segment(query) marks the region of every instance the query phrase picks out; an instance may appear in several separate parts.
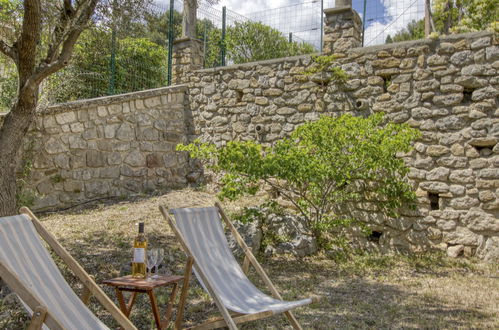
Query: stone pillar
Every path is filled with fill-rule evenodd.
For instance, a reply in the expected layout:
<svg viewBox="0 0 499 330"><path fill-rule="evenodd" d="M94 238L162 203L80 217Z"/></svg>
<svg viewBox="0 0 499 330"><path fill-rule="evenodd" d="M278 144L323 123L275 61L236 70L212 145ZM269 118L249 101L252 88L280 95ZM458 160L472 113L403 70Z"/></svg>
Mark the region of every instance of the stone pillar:
<svg viewBox="0 0 499 330"><path fill-rule="evenodd" d="M172 68L173 74L173 83L176 84L186 83L189 81L188 77L192 72L203 68L203 52L202 41L187 37L175 40L173 44Z"/></svg>
<svg viewBox="0 0 499 330"><path fill-rule="evenodd" d="M352 0L336 0L336 7L324 10L325 17L323 54L344 53L349 49L361 46L362 34L362 22L358 13L352 9Z"/></svg>

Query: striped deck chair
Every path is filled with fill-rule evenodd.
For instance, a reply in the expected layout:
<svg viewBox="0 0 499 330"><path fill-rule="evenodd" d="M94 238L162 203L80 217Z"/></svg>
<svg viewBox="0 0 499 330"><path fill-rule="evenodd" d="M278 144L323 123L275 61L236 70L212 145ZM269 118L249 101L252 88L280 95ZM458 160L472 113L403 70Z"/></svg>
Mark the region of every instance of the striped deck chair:
<svg viewBox="0 0 499 330"><path fill-rule="evenodd" d="M203 287L210 295L221 312L223 319L206 322L192 329L212 329L225 326L231 329L237 329L236 324L256 320L282 313L284 313L295 330L302 328L290 310L314 302L316 298L311 298L295 301L283 301L280 295L238 232L223 211L220 205L216 202L215 207L178 209L173 209L168 212L164 207L160 207L161 212L168 222L188 257L185 276L187 280L191 272L190 268L193 264L195 275ZM230 250L220 219L225 222L237 242L245 252L245 257L242 269ZM252 264L269 289L273 297L268 296L253 285L245 274ZM182 292L181 294L177 318L176 328L180 328L186 293ZM183 289L187 290L188 285L184 284Z"/></svg>
<svg viewBox="0 0 499 330"><path fill-rule="evenodd" d="M28 329L109 329L86 306L91 295L94 295L124 329L136 329L130 321L117 307L85 271L43 226L28 208L22 207L20 215L0 218L0 277L7 285L13 291L19 296L23 304L32 316ZM41 241L41 236L46 242L82 282L85 288L81 300L74 292L63 277L46 248Z"/></svg>

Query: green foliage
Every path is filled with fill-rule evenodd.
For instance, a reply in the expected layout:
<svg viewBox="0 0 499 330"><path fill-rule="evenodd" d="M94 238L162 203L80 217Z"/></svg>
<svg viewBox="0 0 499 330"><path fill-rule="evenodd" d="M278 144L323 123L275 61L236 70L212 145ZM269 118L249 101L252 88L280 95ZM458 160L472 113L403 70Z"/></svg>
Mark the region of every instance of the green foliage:
<svg viewBox="0 0 499 330"><path fill-rule="evenodd" d="M296 55L310 53L314 52L314 48L311 44L292 42L290 43L287 38L283 36L281 32L259 22L254 22L248 21L242 23L236 22L234 26L228 27L226 31L226 38L225 42L226 48L226 58L228 62L237 64ZM220 65L221 30L217 29L212 29L209 34L209 46L207 50L205 66L210 67Z"/></svg>
<svg viewBox="0 0 499 330"><path fill-rule="evenodd" d="M8 61L0 56L0 112L7 111L10 109L15 98L17 91L17 83L18 85L17 73L13 64Z"/></svg>
<svg viewBox="0 0 499 330"><path fill-rule="evenodd" d="M0 20L2 23L0 29L8 27L14 28L14 26L18 24L21 17L23 2L20 0L0 0Z"/></svg>
<svg viewBox="0 0 499 330"><path fill-rule="evenodd" d="M316 55L312 56L313 65L306 69L303 73L308 76L313 75L317 73L324 73L331 76L325 80L333 81L339 83L345 83L349 77L347 73L339 66L335 65L336 57L333 53L332 55L322 55L324 56Z"/></svg>
<svg viewBox="0 0 499 330"><path fill-rule="evenodd" d="M177 146L177 150L189 151L191 157L209 160L209 166L217 172L224 172L220 197L233 200L247 194L255 194L265 183L278 191L282 197L290 201L305 218L312 233L323 248L327 243L327 236L338 227L350 225L353 218L344 211L360 203L374 207L378 212L397 217L397 209L414 200L415 196L410 186L404 178L408 171L402 159L395 156L399 152L409 152L412 141L419 136L419 132L404 124L384 123L383 114L376 114L366 118L343 115L336 118L324 116L316 122L307 123L297 128L290 137L281 140L271 147L265 147L253 141L240 142L232 141L220 148L198 141L186 146L182 145Z"/></svg>
<svg viewBox="0 0 499 330"><path fill-rule="evenodd" d="M107 95L109 87L109 81L111 73L110 63L111 33L94 29L83 33L78 44L76 45L71 63L67 68L50 78L47 90L44 91L52 102L61 102ZM116 53L115 93L122 93L164 86L166 80L166 71L167 55L164 48L146 39L136 38L126 38L118 42Z"/></svg>
<svg viewBox="0 0 499 330"><path fill-rule="evenodd" d="M392 37L389 34L387 37L386 43L397 42L412 40L422 39L425 37L424 26L424 20L422 19L417 21L413 20L403 29L399 31Z"/></svg>
<svg viewBox="0 0 499 330"><path fill-rule="evenodd" d="M496 26L499 15L499 6L497 0L435 0L433 4L433 18L435 23L436 31L445 34L450 32L455 33L459 33L485 30L490 28Z"/></svg>
<svg viewBox="0 0 499 330"><path fill-rule="evenodd" d="M499 31L498 19L499 15L499 8L497 0L434 0L432 10L432 16L437 34L461 33L491 29ZM421 39L425 38L424 27L424 20L422 19L417 21L413 20L403 29L393 36L387 35L386 43L396 42Z"/></svg>

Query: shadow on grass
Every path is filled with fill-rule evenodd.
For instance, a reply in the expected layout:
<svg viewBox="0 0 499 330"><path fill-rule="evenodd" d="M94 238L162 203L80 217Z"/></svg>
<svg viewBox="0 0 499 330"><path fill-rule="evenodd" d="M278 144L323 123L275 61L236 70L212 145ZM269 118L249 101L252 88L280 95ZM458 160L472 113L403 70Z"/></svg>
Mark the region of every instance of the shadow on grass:
<svg viewBox="0 0 499 330"><path fill-rule="evenodd" d="M296 310L295 314L305 329L426 329L487 328L494 324L494 316L475 307L464 308L415 285L415 279L425 276L437 280L449 277L451 273L477 271L465 262L454 262L438 256L409 257L397 256L363 256L337 262L321 257L301 259L281 257L270 258L262 261L263 266L286 300L300 299L312 295L322 296L321 302ZM124 266L129 265L132 253L130 235L126 236L100 228L86 228L80 233L59 239L60 243L76 258L89 274L94 275L98 283L109 278L119 276ZM152 229L146 234L153 247L163 246L174 260L167 259L178 275L182 272L185 258L173 236L162 231L166 224ZM199 323L217 309L208 301L200 288L192 282L185 315L191 325ZM148 298L143 295L137 302L131 316L138 329L150 329L152 318ZM277 316L268 319L243 325L242 329L279 329L290 328L284 316ZM100 319L112 328L118 326L93 298L90 307ZM56 258L63 274L75 289L77 293L81 292L81 286L64 265ZM101 286L109 296L116 302L115 291L108 287ZM159 293L159 300L164 300L169 291L163 290ZM12 321L10 330L23 323ZM263 288L262 282L256 281L258 287ZM9 313L13 316L19 317L19 313ZM254 272L249 277L256 279Z"/></svg>
<svg viewBox="0 0 499 330"><path fill-rule="evenodd" d="M275 282L280 288L286 299L298 299L314 294L323 297L320 302L297 310L295 313L304 327L310 329L444 329L493 327L496 315L482 311L478 307L466 308L419 289L415 284L406 283L407 277L392 273L390 267L395 267L395 262L389 262L385 265L379 265L365 271L369 276L356 267L344 267L352 264L352 260L339 265L327 260L306 262L298 260L272 260L266 266ZM420 260L404 260L421 274L439 272ZM282 317L263 325L272 328L282 328L286 326L286 320ZM258 329L261 325L247 325L244 329ZM372 276L372 269L381 274ZM414 269L404 269L409 273ZM396 260L400 257L392 257ZM446 269L441 273L447 273Z"/></svg>
<svg viewBox="0 0 499 330"><path fill-rule="evenodd" d="M443 329L469 328L493 317L476 309L466 309L453 306L433 296L406 291L395 285L379 283L358 279L344 281L331 287L324 287L324 293L327 293L327 301L323 302L323 308L315 309L314 321L306 323L308 327L316 329L347 328L422 329L436 328Z"/></svg>

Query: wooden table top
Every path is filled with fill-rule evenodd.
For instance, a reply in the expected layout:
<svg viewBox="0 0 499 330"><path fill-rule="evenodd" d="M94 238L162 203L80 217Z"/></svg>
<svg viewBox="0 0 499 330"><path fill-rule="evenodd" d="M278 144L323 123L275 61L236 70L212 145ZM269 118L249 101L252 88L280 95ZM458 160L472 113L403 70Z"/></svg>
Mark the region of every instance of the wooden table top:
<svg viewBox="0 0 499 330"><path fill-rule="evenodd" d="M144 289L148 290L163 286L183 280L183 276L170 275L170 276L159 275L159 278L150 278L148 279L134 278L130 275L121 277L115 278L103 281L103 283L111 286L120 287L130 287L140 289Z"/></svg>

